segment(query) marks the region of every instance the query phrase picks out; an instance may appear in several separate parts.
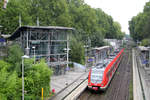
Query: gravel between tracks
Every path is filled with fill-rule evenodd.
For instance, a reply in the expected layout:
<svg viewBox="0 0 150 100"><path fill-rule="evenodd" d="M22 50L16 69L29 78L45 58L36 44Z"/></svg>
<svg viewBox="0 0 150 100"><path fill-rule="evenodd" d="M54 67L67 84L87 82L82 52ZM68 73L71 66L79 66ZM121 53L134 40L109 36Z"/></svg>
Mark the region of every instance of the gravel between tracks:
<svg viewBox="0 0 150 100"><path fill-rule="evenodd" d="M132 79L132 59L131 50L125 50L125 52L122 60L119 67L114 76L108 88L105 92L99 91L100 92L95 92L87 89L81 94L77 100L129 100L129 89L130 83Z"/></svg>

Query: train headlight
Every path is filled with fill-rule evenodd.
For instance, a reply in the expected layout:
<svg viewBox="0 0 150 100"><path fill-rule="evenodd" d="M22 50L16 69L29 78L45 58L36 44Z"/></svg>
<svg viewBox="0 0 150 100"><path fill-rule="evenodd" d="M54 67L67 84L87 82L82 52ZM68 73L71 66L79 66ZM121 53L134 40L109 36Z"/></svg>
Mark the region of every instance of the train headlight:
<svg viewBox="0 0 150 100"><path fill-rule="evenodd" d="M91 85L89 82L88 85Z"/></svg>

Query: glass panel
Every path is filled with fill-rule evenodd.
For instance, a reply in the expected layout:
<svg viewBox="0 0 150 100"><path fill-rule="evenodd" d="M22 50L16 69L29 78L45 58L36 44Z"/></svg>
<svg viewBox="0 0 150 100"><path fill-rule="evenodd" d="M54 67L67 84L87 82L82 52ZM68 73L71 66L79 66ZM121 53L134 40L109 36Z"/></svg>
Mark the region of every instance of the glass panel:
<svg viewBox="0 0 150 100"><path fill-rule="evenodd" d="M105 71L99 70L94 69L93 71L92 69L91 76L91 82L94 83L101 83L103 78L103 72Z"/></svg>

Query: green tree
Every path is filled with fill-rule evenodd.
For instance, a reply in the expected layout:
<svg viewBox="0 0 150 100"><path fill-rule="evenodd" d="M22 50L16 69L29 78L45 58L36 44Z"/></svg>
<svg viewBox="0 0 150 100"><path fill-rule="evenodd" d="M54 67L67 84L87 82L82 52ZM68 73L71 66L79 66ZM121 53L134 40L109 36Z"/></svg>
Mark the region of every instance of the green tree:
<svg viewBox="0 0 150 100"><path fill-rule="evenodd" d="M3 99L10 100L19 100L18 98L22 97L21 96L21 77L22 73L21 68L21 60L22 62L21 56L24 54L19 46L20 45L15 44L11 46L10 46L8 50L8 57L4 59L8 62L0 61L0 76L3 76L1 77L0 78L0 97L3 97ZM24 65L25 89L25 98L34 99L36 99L40 97L41 93L41 88L44 88L44 96L48 96L50 91L50 77L52 73L52 71L45 62L46 61L42 60L33 65L34 59L25 59L24 61Z"/></svg>
<svg viewBox="0 0 150 100"><path fill-rule="evenodd" d="M103 40L104 38L103 34L100 32L95 32L95 33L91 35L91 43L92 47L97 47L104 46L105 45Z"/></svg>
<svg viewBox="0 0 150 100"><path fill-rule="evenodd" d="M0 98L4 100L20 100L21 94L21 81L18 77L16 71L14 71L10 72L9 69L11 66L10 64L1 60L0 61L0 66L1 64L0 69L0 77L1 75L0 80Z"/></svg>
<svg viewBox="0 0 150 100"><path fill-rule="evenodd" d="M76 62L82 64L84 64L85 59L84 61L85 57L84 55L85 53L84 46L82 42L81 43L80 39L74 38L72 38L70 43L70 47L71 51L70 50L71 61Z"/></svg>
<svg viewBox="0 0 150 100"><path fill-rule="evenodd" d="M95 34L99 35L100 33L105 38L121 38L123 35L119 26L115 24L112 17L107 14L100 9L91 8L91 7L84 2L84 0L10 0L8 3L7 9L3 10L0 11L0 23L3 27L3 28L2 32L7 34L8 33L12 34L14 31L19 25L19 16L21 16L22 21L22 25L36 25L37 19L38 18L41 26L48 26L52 25L59 26L73 27L80 31L80 34L83 35L84 43L86 40L85 36L86 37L90 37ZM100 41L100 45L101 43L103 41Z"/></svg>
<svg viewBox="0 0 150 100"><path fill-rule="evenodd" d="M16 70L16 71L20 77L21 75L21 64L22 58L20 58L24 55L23 54L22 50L19 45L15 44L14 44L9 47L8 48L8 57L4 59L7 61L7 62L11 64L11 66L9 70L13 70L11 71Z"/></svg>
<svg viewBox="0 0 150 100"><path fill-rule="evenodd" d="M149 46L150 44L150 40L148 39L144 39L141 41L141 45L144 46Z"/></svg>
<svg viewBox="0 0 150 100"><path fill-rule="evenodd" d="M129 21L129 28L131 35L135 42L136 41L140 41L146 38L150 38L150 33L149 35L150 31L150 27L149 29L150 25L149 23L150 23L149 19L150 21L150 2L147 2L145 6L144 5L144 9L142 13L140 13L136 16L131 19L131 21Z"/></svg>
<svg viewBox="0 0 150 100"><path fill-rule="evenodd" d="M52 75L52 71L45 62L44 60L41 60L39 63L33 64L33 60L29 59L26 59L25 62L25 91L27 92L26 95L27 96L40 97L41 95L41 90L43 87L44 91L44 96L49 96L50 90L50 76Z"/></svg>
<svg viewBox="0 0 150 100"><path fill-rule="evenodd" d="M118 39L122 39L123 38L125 34L121 31L121 26L118 22L114 22L113 25L115 29L116 34L115 35L117 36L114 36Z"/></svg>

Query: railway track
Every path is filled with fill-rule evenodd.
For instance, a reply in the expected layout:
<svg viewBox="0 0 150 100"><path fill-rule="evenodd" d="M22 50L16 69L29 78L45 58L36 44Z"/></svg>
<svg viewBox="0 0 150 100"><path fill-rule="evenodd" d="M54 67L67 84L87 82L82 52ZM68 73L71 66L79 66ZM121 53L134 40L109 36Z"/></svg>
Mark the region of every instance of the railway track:
<svg viewBox="0 0 150 100"><path fill-rule="evenodd" d="M108 88L105 92L99 91L97 92L86 89L78 98L77 100L129 100L129 89L130 83L132 79L132 60L131 49L126 49L122 60L119 67L114 76L114 77L111 82Z"/></svg>

